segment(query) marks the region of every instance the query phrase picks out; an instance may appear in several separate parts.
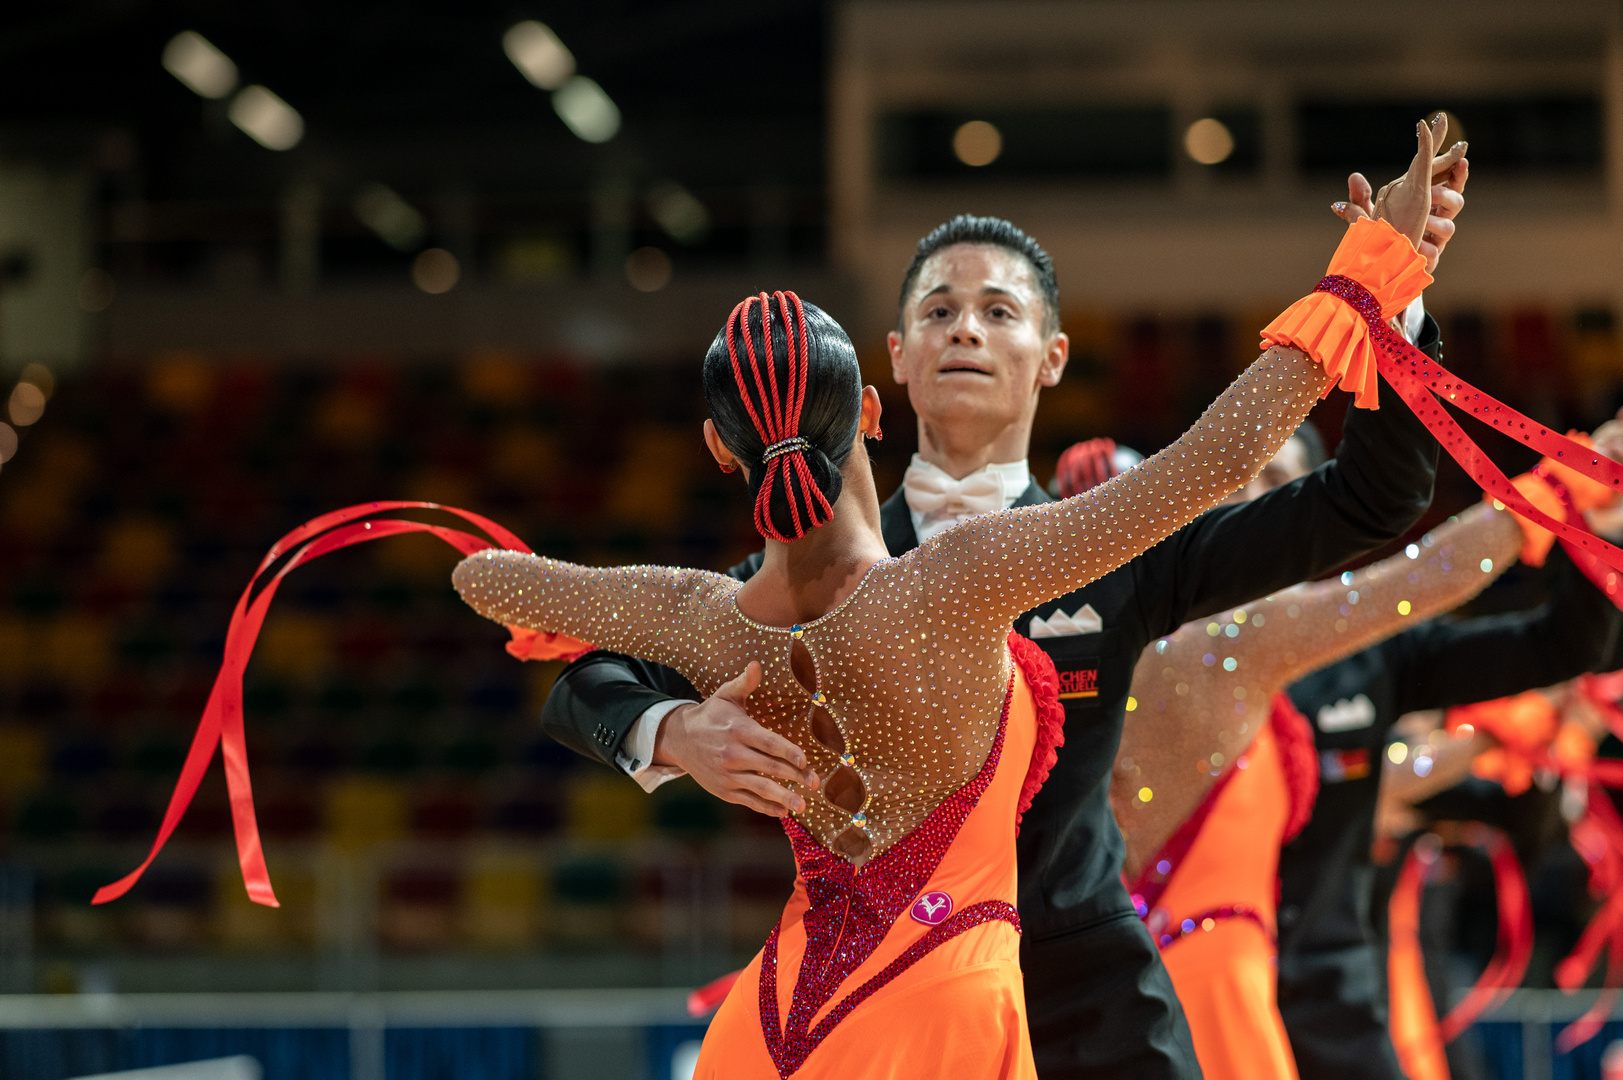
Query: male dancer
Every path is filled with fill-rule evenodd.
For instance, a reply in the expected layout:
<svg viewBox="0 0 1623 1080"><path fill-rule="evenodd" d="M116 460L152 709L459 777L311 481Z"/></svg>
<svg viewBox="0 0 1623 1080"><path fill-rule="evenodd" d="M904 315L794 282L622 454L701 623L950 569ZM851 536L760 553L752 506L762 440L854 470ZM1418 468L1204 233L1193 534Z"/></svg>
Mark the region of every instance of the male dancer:
<svg viewBox="0 0 1623 1080"><path fill-rule="evenodd" d="M1384 395L1379 411L1350 410L1338 460L1253 502L1211 510L1138 559L1015 623L1020 633L1062 611L1081 633L1038 640L1055 662L1065 691L1066 745L1023 822L1019 843L1022 957L1032 1041L1043 1077L1197 1077L1200 1071L1169 978L1120 881L1123 843L1109 810L1108 787L1134 664L1145 645L1194 617L1217 612L1322 573L1399 535L1418 519L1430 501L1438 448L1395 395ZM918 419L919 450L900 490L882 506L882 530L892 554L899 554L975 513L1048 500L1024 462L1040 388L1058 382L1068 357L1068 341L1059 328L1057 287L1049 257L1034 240L1004 220L961 216L926 235L904 280L898 328L889 335L894 377L907 388ZM744 709L748 688L739 678L703 702L674 672L602 652L583 656L560 677L541 717L550 734L584 754L623 768L647 787L685 771L719 797L775 815L800 809L800 799L778 781L817 784L798 748L755 724ZM1441 249L1464 202L1457 188L1438 184L1428 231ZM1437 356L1436 324L1420 312L1419 345ZM1448 173L1464 152L1456 145L1433 173ZM758 554L730 572L746 579L760 563Z"/></svg>

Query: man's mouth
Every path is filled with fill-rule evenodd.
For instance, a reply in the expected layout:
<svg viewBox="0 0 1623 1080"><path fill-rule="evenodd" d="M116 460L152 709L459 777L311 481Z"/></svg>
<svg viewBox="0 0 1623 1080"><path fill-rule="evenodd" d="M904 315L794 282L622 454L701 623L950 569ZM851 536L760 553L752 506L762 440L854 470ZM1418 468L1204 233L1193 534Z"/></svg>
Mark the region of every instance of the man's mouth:
<svg viewBox="0 0 1623 1080"><path fill-rule="evenodd" d="M967 362L949 362L944 364L938 369L938 373L944 373L963 372L986 376L990 376L990 372L983 368Z"/></svg>

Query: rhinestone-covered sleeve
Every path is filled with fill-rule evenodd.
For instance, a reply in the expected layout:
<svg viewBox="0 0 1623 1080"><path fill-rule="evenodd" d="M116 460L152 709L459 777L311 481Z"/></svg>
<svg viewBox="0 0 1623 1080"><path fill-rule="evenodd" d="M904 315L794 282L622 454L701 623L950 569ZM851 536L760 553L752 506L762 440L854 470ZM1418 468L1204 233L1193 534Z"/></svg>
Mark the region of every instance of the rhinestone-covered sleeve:
<svg viewBox="0 0 1623 1080"><path fill-rule="evenodd" d="M737 587L733 580L708 572L657 566L594 568L516 551L486 550L465 558L453 571L453 583L465 602L481 614L499 623L564 634L603 647L691 672L703 659L704 627L713 623L718 592Z"/></svg>
<svg viewBox="0 0 1623 1080"><path fill-rule="evenodd" d="M1299 425L1328 384L1321 365L1294 349L1273 347L1251 364L1177 441L1145 461L1101 485L1071 499L977 516L936 538L947 589L985 597L986 617L1005 625L1019 613L1074 590L1133 559L1256 476Z"/></svg>
<svg viewBox="0 0 1623 1080"><path fill-rule="evenodd" d="M1512 514L1480 503L1429 533L1406 550L1353 573L1301 585L1206 620L1189 623L1145 650L1133 674L1130 708L1112 782L1112 804L1128 842L1128 872L1133 876L1198 806L1217 777L1243 754L1267 716L1273 694L1305 675L1471 599L1516 560L1522 536Z"/></svg>

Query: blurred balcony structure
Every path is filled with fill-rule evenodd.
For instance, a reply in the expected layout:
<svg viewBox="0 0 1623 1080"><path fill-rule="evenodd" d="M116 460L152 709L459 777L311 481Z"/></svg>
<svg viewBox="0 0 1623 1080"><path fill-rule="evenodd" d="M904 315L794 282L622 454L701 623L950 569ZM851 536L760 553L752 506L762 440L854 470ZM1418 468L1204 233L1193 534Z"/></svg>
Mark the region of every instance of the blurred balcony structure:
<svg viewBox="0 0 1623 1080"><path fill-rule="evenodd" d="M1291 298L1317 277L1339 228L1327 204L1346 197L1345 174L1358 167L1379 187L1413 154L1412 122L1438 108L1451 110L1473 146L1468 215L1430 300L1445 307L1531 303L1613 306L1623 294L1623 35L1618 4L1597 0L1534 5L1505 0L1414 5L1385 0L1363 6L1354 19L1332 6L1277 0L1089 0L998 3L850 0L837 9L830 48L830 241L833 264L858 278L872 327L894 319L894 290L918 237L953 214L969 211L1007 216L1038 237L1054 257L1068 303L1095 309L1253 309ZM991 123L1002 136L998 159L978 167L954 158L951 140L972 119ZM1233 142L1221 164L1200 165L1184 146L1189 126L1203 117L1222 121Z"/></svg>

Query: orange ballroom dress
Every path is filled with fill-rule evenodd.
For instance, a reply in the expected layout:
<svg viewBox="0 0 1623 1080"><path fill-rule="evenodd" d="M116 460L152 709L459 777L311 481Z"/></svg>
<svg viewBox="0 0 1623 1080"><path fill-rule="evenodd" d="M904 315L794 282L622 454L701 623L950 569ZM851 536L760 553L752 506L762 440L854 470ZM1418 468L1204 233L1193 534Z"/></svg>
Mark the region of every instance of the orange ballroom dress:
<svg viewBox="0 0 1623 1080"><path fill-rule="evenodd" d="M1035 1078L1027 1029L1015 907L1017 876L1014 845L1017 805L1033 754L1037 723L1029 671L1047 659L1035 646L1011 640L1017 647L1002 726L981 772L896 845L858 869L820 846L790 819L785 819L799 869L793 895L764 948L744 970L710 1024L694 1079L738 1076L828 1078L954 1076L981 1078Z"/></svg>
<svg viewBox="0 0 1623 1080"><path fill-rule="evenodd" d="M1156 864L1169 864L1157 896L1155 886L1137 882L1132 892L1149 904L1147 925L1161 946L1162 957L1189 1022L1193 1043L1206 1080L1296 1079L1295 1061L1276 1002L1276 908L1274 891L1280 850L1293 817L1307 817L1292 804L1305 798L1310 806L1316 792L1287 776L1286 756L1292 741L1312 752L1312 733L1282 692L1273 702L1271 716L1243 756L1211 792L1206 803L1161 852ZM1297 730L1281 733L1286 724Z"/></svg>

